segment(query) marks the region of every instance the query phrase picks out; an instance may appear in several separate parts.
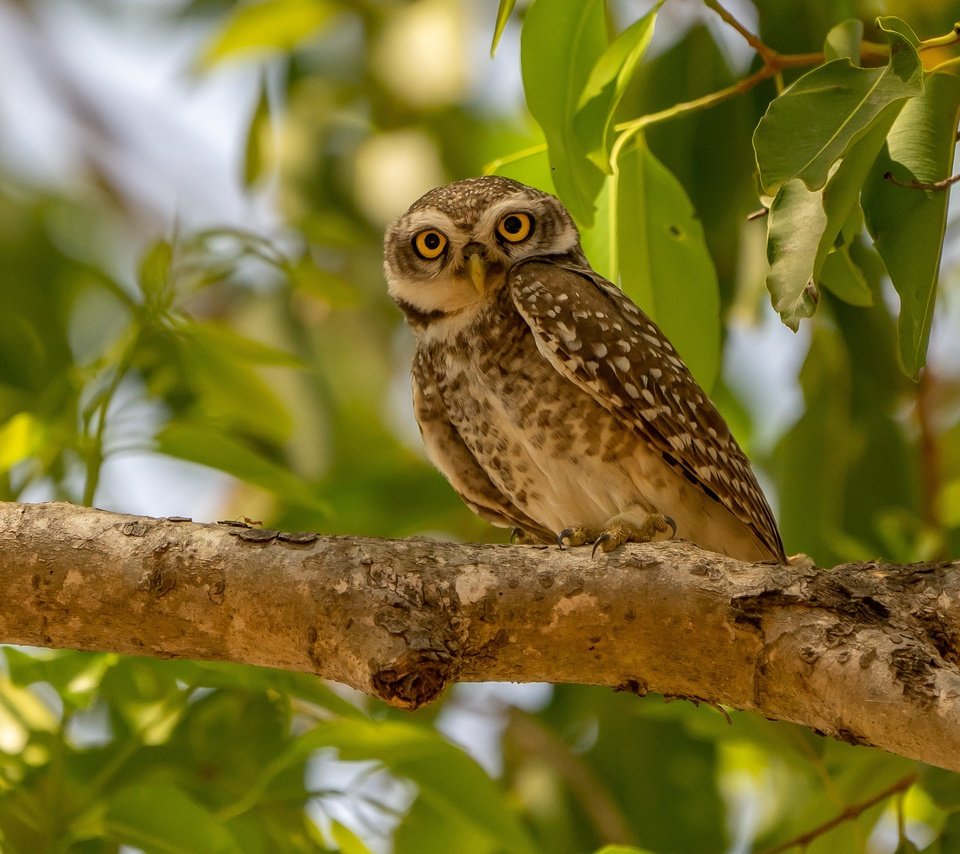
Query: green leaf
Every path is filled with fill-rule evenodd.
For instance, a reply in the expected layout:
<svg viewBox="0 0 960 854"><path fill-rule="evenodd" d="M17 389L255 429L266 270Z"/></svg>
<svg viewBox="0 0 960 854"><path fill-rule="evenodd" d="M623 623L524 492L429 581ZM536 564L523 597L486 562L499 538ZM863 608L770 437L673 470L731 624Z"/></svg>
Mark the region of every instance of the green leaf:
<svg viewBox="0 0 960 854"><path fill-rule="evenodd" d="M851 258L848 247L844 246L828 254L821 272L821 284L839 298L852 305L866 307L873 304L873 294L863 274Z"/></svg>
<svg viewBox="0 0 960 854"><path fill-rule="evenodd" d="M227 326L220 324L191 320L178 326L177 331L182 335L201 342L203 346L214 349L219 354L231 359L242 360L262 365L273 365L289 367L302 367L303 363L299 358L281 349L257 340L243 336Z"/></svg>
<svg viewBox="0 0 960 854"><path fill-rule="evenodd" d="M813 315L819 300L818 287L828 255L842 237L843 229L850 223L859 224L858 204L861 188L873 168L886 136L902 107L898 102L881 112L870 129L848 148L841 161L833 168L825 186L820 190L810 190L800 179L792 179L782 186L771 205L768 220L767 250L770 267L766 282L774 306L787 326L796 331L801 319ZM839 288L844 284L840 279L844 271L837 267L838 259L833 259L829 276Z"/></svg>
<svg viewBox="0 0 960 854"><path fill-rule="evenodd" d="M314 495L308 486L286 468L255 451L231 437L217 432L211 428L182 423L171 423L157 437L157 448L161 453L204 465L227 473L243 481L260 487L272 493L285 502L305 507L317 512L326 513L326 505Z"/></svg>
<svg viewBox="0 0 960 854"><path fill-rule="evenodd" d="M521 60L524 89L528 108L545 133L556 190L578 221L589 227L593 223L595 199L603 183L603 172L588 158L589 146L575 132L574 119L581 96L595 64L607 46L604 0L585 0L578 2L563 0L536 0L527 14L521 34Z"/></svg>
<svg viewBox="0 0 960 854"><path fill-rule="evenodd" d="M811 190L818 190L826 183L833 165L853 143L870 130L889 106L921 94L923 90L923 71L916 48L917 40L898 19L882 18L878 22L891 44L890 60L886 67L865 69L852 65L848 58L831 61L802 76L779 97L771 102L754 135L754 144L762 187L767 195L775 196L788 181L798 178Z"/></svg>
<svg viewBox="0 0 960 854"><path fill-rule="evenodd" d="M261 78L259 85L259 93L256 105L251 117L246 137L243 180L245 185L249 187L259 178L266 173L269 166L268 154L270 147L268 141L271 130L271 115L266 80Z"/></svg>
<svg viewBox="0 0 960 854"><path fill-rule="evenodd" d="M149 246L141 258L138 268L138 283L143 293L148 297L160 295L168 289L173 253L172 244L166 240L158 240Z"/></svg>
<svg viewBox="0 0 960 854"><path fill-rule="evenodd" d="M354 832L341 823L334 820L331 824L330 832L339 850L340 854L370 854L370 850Z"/></svg>
<svg viewBox="0 0 960 854"><path fill-rule="evenodd" d="M184 377L196 395L203 417L237 427L273 442L281 442L287 439L292 428L291 415L273 389L258 372L238 359L238 351L242 350L249 361L255 352L262 356L269 354L276 360L278 353L264 344L262 350L255 342L247 341L222 329L189 321L178 325L176 341L185 367Z"/></svg>
<svg viewBox="0 0 960 854"><path fill-rule="evenodd" d="M443 821L451 831L455 828L461 840L470 839L482 846L471 850L533 852L533 844L523 826L508 806L499 788L470 756L446 741L436 731L409 723L389 721L338 720L320 725L310 736L313 748L325 746L338 748L340 760L352 761L376 760L384 764L393 774L410 779L419 787L419 797L411 809L412 820L423 827L427 816Z"/></svg>
<svg viewBox="0 0 960 854"><path fill-rule="evenodd" d="M494 32L491 44L490 53L491 59L495 54L496 50L504 30L516 4L516 0L500 0L498 7Z"/></svg>
<svg viewBox="0 0 960 854"><path fill-rule="evenodd" d="M261 0L257 2L236 5L224 26L203 50L200 61L201 68L209 68L227 58L231 58L243 53L260 50L290 51L304 41L314 36L338 10L338 5L324 0Z"/></svg>
<svg viewBox="0 0 960 854"><path fill-rule="evenodd" d="M589 158L604 172L611 172L609 160L611 126L617 109L626 89L652 38L657 12L662 4L661 0L646 14L622 32L604 52L594 66L581 96L574 119L575 130L587 149Z"/></svg>
<svg viewBox="0 0 960 854"><path fill-rule="evenodd" d="M705 242L702 226L681 184L655 157L641 137L635 147L621 158L617 191L616 229L619 255L619 278L624 291L656 322L677 348L699 383L709 392L719 371L720 353L719 292L716 272Z"/></svg>
<svg viewBox="0 0 960 854"><path fill-rule="evenodd" d="M863 39L863 22L859 19L848 19L832 28L826 36L824 47L825 56L828 61L847 58L855 65L860 65L860 46Z"/></svg>
<svg viewBox="0 0 960 854"><path fill-rule="evenodd" d="M47 441L46 432L42 424L34 416L27 412L18 412L0 426L0 473L5 472L18 463L39 452Z"/></svg>
<svg viewBox="0 0 960 854"><path fill-rule="evenodd" d="M171 854L194 854L198 852L242 852L242 848L215 816L187 795L178 787L170 783L140 782L119 790L110 800L103 820L106 835L114 841L142 849L149 854L160 852Z"/></svg>
<svg viewBox="0 0 960 854"><path fill-rule="evenodd" d="M889 172L899 182L908 183L914 180L927 183L943 180L950 175L956 142L955 136L960 108L960 77L952 73L937 73L927 77L925 92L907 103L889 132L886 144L878 159L878 167L864 189L862 202L867 226L901 300L899 327L899 347L902 364L907 374L915 379L924 364L935 302L948 205L948 191L916 189L894 185L883 177Z"/></svg>

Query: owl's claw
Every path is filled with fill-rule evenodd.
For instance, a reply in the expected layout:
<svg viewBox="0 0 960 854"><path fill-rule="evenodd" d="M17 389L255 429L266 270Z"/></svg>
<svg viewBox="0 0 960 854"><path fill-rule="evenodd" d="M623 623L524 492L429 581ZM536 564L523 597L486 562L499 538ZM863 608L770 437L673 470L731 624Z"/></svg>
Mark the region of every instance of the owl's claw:
<svg viewBox="0 0 960 854"><path fill-rule="evenodd" d="M576 527L568 527L561 531L557 537L557 543L560 549L564 550L567 545L574 546L579 546L591 544L603 533L603 529Z"/></svg>
<svg viewBox="0 0 960 854"><path fill-rule="evenodd" d="M519 527L512 528L510 536L510 543L514 545L533 545L542 543L542 540L538 538L534 535Z"/></svg>
<svg viewBox="0 0 960 854"><path fill-rule="evenodd" d="M595 557L598 547L605 553L610 553L624 543L631 542L643 543L655 540L658 535L669 532L669 537L675 537L677 530L676 522L671 517L658 513L647 514L642 523L638 524L630 519L626 514L614 517L601 529L593 529L577 527L566 528L558 534L558 545L562 550L568 544L574 546L592 544L592 556Z"/></svg>

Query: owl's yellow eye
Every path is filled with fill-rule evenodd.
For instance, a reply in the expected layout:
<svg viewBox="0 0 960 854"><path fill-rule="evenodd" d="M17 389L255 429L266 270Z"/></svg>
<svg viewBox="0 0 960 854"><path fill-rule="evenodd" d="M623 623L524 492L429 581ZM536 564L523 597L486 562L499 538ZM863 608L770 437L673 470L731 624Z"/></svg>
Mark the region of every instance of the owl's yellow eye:
<svg viewBox="0 0 960 854"><path fill-rule="evenodd" d="M497 226L497 232L503 239L514 243L522 241L530 235L533 229L534 222L532 217L526 213L517 212L508 214L501 219Z"/></svg>
<svg viewBox="0 0 960 854"><path fill-rule="evenodd" d="M439 231L434 229L428 229L418 233L415 237L413 243L415 251L423 258L429 260L433 260L440 256L446 247L448 238Z"/></svg>

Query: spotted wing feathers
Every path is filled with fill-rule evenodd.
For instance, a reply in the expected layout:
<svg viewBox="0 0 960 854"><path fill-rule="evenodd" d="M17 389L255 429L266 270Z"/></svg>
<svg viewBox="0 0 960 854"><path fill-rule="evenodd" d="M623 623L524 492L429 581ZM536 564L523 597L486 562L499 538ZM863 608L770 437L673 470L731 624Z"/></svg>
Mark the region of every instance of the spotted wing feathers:
<svg viewBox="0 0 960 854"><path fill-rule="evenodd" d="M667 462L747 524L775 558L784 559L783 547L775 521L747 460L721 417L663 334L622 291L587 268L532 260L515 266L508 282L515 305L529 325L544 356L561 372L628 424L644 440L661 453Z"/></svg>

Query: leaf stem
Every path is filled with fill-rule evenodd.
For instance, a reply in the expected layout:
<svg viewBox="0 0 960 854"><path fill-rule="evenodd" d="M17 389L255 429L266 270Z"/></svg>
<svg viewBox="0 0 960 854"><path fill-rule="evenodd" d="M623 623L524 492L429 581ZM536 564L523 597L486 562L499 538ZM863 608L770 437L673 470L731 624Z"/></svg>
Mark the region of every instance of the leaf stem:
<svg viewBox="0 0 960 854"><path fill-rule="evenodd" d="M960 41L960 22L954 24L953 29L948 33L939 37L935 37L921 41L918 47L920 51L932 48L948 46L955 44Z"/></svg>
<svg viewBox="0 0 960 854"><path fill-rule="evenodd" d="M917 779L916 773L912 773L897 781L887 788L867 799L849 806L836 816L820 825L783 843L765 850L762 854L779 854L795 847L804 848L816 839L843 823L856 819L865 811L889 798L910 788Z"/></svg>

